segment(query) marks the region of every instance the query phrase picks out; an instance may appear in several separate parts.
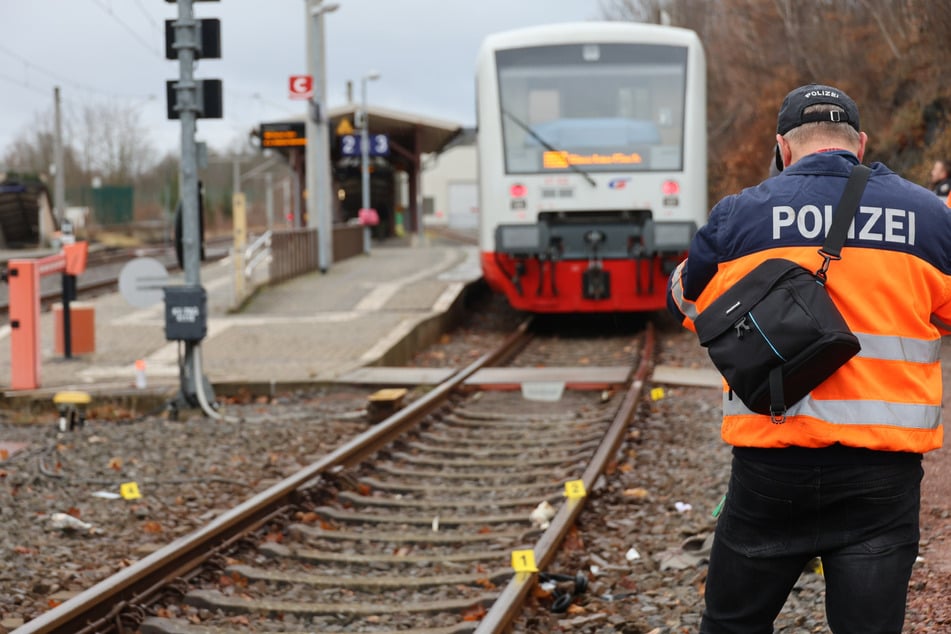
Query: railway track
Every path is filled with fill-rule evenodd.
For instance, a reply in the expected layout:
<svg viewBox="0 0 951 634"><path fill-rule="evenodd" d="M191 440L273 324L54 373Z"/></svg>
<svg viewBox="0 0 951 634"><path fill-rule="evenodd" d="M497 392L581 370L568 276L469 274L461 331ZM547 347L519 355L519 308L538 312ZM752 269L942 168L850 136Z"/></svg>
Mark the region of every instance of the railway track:
<svg viewBox="0 0 951 634"><path fill-rule="evenodd" d="M432 634L505 631L582 508L584 497L615 453L634 411L653 356L653 331L648 328L636 352L639 360L622 396L610 398L598 391L567 391L557 403L526 402L518 392L481 390L473 380L481 369L506 362L526 347L531 336L526 322L500 347L457 373L423 397L315 463L224 514L205 527L169 545L16 630L17 634L40 632L121 632L207 634L241 631L251 622L261 631L308 632L413 632ZM553 509L545 518L537 512L547 504Z"/></svg>

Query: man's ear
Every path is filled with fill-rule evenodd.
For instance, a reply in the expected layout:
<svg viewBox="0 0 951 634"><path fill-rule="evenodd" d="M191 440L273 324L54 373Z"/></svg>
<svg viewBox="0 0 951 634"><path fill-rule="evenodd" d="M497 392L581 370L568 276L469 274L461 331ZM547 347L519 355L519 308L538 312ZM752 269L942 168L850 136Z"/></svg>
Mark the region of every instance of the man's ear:
<svg viewBox="0 0 951 634"><path fill-rule="evenodd" d="M776 137L777 144L776 151L776 165L778 170L781 171L792 163L792 154L789 144L783 136L777 134Z"/></svg>
<svg viewBox="0 0 951 634"><path fill-rule="evenodd" d="M856 154L860 164L863 160L867 144L868 137L865 132L860 132L859 139L859 146Z"/></svg>

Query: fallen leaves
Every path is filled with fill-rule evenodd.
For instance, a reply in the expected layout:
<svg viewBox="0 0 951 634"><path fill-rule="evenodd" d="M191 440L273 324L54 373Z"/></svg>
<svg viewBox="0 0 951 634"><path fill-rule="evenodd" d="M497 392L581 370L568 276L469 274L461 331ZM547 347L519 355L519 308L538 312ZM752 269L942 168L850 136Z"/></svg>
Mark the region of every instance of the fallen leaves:
<svg viewBox="0 0 951 634"><path fill-rule="evenodd" d="M644 500L649 497L649 493L646 488L638 487L626 489L621 493L625 497L632 498L636 500Z"/></svg>
<svg viewBox="0 0 951 634"><path fill-rule="evenodd" d="M280 530L273 530L264 536L263 541L266 543L282 543L284 539L284 533Z"/></svg>
<svg viewBox="0 0 951 634"><path fill-rule="evenodd" d="M563 552L570 553L584 551L585 547L582 535L575 526L572 526L564 539L562 546Z"/></svg>
<svg viewBox="0 0 951 634"><path fill-rule="evenodd" d="M297 512L296 517L297 521L306 524L314 524L318 522L320 518L318 514L312 511L305 512Z"/></svg>
<svg viewBox="0 0 951 634"><path fill-rule="evenodd" d="M481 621L487 613L485 607L480 604L473 607L463 612L463 621Z"/></svg>

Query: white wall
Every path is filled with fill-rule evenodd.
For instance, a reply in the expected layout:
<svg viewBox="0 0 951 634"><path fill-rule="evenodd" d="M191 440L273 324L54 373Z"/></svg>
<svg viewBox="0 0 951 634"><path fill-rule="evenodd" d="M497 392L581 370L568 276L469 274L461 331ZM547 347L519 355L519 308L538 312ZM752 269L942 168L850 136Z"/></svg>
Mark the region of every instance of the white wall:
<svg viewBox="0 0 951 634"><path fill-rule="evenodd" d="M476 146L473 144L456 146L439 155L426 157L423 163L424 167L421 177L422 198L431 198L433 202L433 215L423 217L426 224L449 224L451 209L450 187L454 185L472 186L477 188L477 167Z"/></svg>

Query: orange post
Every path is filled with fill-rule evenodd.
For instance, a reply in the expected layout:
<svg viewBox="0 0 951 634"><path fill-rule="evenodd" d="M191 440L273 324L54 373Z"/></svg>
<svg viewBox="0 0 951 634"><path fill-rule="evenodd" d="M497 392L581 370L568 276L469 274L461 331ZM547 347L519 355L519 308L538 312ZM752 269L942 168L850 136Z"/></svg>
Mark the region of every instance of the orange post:
<svg viewBox="0 0 951 634"><path fill-rule="evenodd" d="M39 388L40 347L39 330L40 305L39 286L40 276L38 267L35 260L10 260L8 265L10 334L11 350L11 390L25 390Z"/></svg>
<svg viewBox="0 0 951 634"><path fill-rule="evenodd" d="M69 308L70 333L69 334L71 354L90 354L95 352L95 307L92 303L80 302L71 302ZM55 302L52 307L53 318L54 345L53 350L56 355L65 355L66 346L64 304Z"/></svg>
<svg viewBox="0 0 951 634"><path fill-rule="evenodd" d="M63 245L63 254L65 257L65 273L69 275L77 276L81 274L85 271L88 252L88 243L84 241Z"/></svg>
<svg viewBox="0 0 951 634"><path fill-rule="evenodd" d="M77 274L85 269L87 249L87 243L81 242L66 246L61 253L37 259L13 259L8 262L9 308L11 352L11 390L31 390L40 387L40 341L39 330L40 308L40 280L42 276L67 271Z"/></svg>

